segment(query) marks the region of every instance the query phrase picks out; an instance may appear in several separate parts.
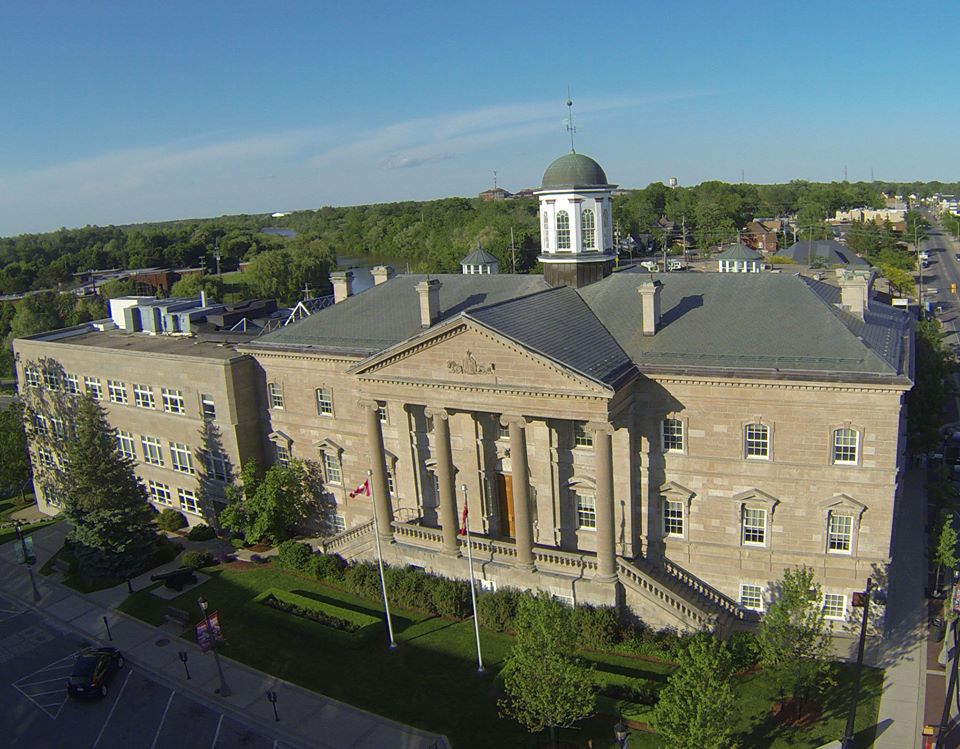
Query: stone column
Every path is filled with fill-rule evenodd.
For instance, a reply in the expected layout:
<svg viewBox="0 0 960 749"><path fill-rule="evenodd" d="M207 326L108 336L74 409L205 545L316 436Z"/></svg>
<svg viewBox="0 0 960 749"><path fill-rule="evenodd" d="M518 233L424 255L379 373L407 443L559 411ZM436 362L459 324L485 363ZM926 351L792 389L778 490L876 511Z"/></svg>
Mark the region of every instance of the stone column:
<svg viewBox="0 0 960 749"><path fill-rule="evenodd" d="M596 537L598 569L596 580L610 583L616 579L615 522L613 481L614 481L612 453L612 426L604 423L591 423L586 426L593 433L595 460L596 502Z"/></svg>
<svg viewBox="0 0 960 749"><path fill-rule="evenodd" d="M500 422L509 429L512 487L516 533L517 561L519 567L532 570L534 567L532 522L530 509L529 486L529 476L525 435L526 419L520 416L503 416Z"/></svg>
<svg viewBox="0 0 960 749"><path fill-rule="evenodd" d="M365 413L370 460L371 478L371 491L373 495L376 518L381 542L392 543L394 539L392 525L393 520L391 499L388 490L386 464L378 402L374 400L362 400L358 403Z"/></svg>
<svg viewBox="0 0 960 749"><path fill-rule="evenodd" d="M442 533L442 550L444 554L459 555L458 530L455 487L449 424L449 412L444 408L430 408L425 411L427 416L433 418L437 482L439 489L439 514Z"/></svg>

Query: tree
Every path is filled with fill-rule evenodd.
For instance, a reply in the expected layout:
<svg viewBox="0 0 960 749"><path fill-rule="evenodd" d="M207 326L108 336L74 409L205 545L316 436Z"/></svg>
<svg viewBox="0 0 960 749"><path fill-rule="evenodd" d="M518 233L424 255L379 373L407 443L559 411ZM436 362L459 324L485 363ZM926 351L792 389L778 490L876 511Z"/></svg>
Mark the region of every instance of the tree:
<svg viewBox="0 0 960 749"><path fill-rule="evenodd" d="M933 560L937 565L936 588L939 592L941 584L942 569L953 570L957 564L956 548L958 539L957 533L951 522L952 514L942 520L933 554Z"/></svg>
<svg viewBox="0 0 960 749"><path fill-rule="evenodd" d="M17 487L21 489L29 477L30 473L30 465L27 447L27 441L23 423L23 408L17 401L0 411L0 491Z"/></svg>
<svg viewBox="0 0 960 749"><path fill-rule="evenodd" d="M831 634L821 606L821 587L815 582L813 569L803 566L796 569L788 569L779 583L779 596L761 621L758 637L762 664L774 674L781 687L788 690L798 701L808 695L815 685L825 686L831 645Z"/></svg>
<svg viewBox="0 0 960 749"><path fill-rule="evenodd" d="M732 665L730 654L725 644L713 636L705 634L694 638L678 657L678 668L670 677L667 685L661 692L655 711L655 727L672 749L730 749L736 745L729 716L734 713L735 700L730 684Z"/></svg>
<svg viewBox="0 0 960 749"><path fill-rule="evenodd" d="M533 733L549 727L552 741L556 746L556 729L570 726L594 713L595 705L595 690L591 670L574 656L575 643L570 621L570 610L541 591L536 597L524 596L519 598L516 622L516 639L502 671L507 698L498 702L502 715L512 717Z"/></svg>
<svg viewBox="0 0 960 749"><path fill-rule="evenodd" d="M63 514L73 525L70 537L74 544L74 551L84 576L130 577L142 571L152 553L158 538L154 521L154 512L149 503L146 491L134 472L134 461L118 453L114 430L108 424L105 412L98 402L89 397L77 397L72 413L73 427L66 440L60 474L59 493L63 503Z"/></svg>
<svg viewBox="0 0 960 749"><path fill-rule="evenodd" d="M955 359L944 343L941 323L935 319L927 319L916 322L916 361L914 386L907 395L908 409L908 442L911 452L917 454L931 451L941 443L939 428L941 407L947 395L946 378Z"/></svg>
<svg viewBox="0 0 960 749"><path fill-rule="evenodd" d="M288 467L276 463L262 474L256 461L250 461L243 466L240 477L242 486L231 485L227 487L228 506L221 511L219 521L223 527L243 533L245 538L255 541L265 537L276 543L289 537L295 526L307 518L312 505L311 478L304 464L293 460Z"/></svg>

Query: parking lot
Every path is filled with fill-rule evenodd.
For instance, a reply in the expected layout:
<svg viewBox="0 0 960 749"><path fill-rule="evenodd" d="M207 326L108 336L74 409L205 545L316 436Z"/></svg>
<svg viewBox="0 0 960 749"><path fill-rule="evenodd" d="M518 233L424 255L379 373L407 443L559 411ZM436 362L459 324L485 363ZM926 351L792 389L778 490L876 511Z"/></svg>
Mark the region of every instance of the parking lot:
<svg viewBox="0 0 960 749"><path fill-rule="evenodd" d="M252 729L183 693L152 680L143 672L127 663L112 679L107 696L103 699L77 700L67 698L65 684L77 653L89 645L76 634L57 627L13 600L0 596L0 677L5 685L4 709L0 713L0 733L5 747L22 747L26 749L84 748L205 749L242 747L254 749L278 749L284 745L261 731ZM164 647L174 648L172 641Z"/></svg>

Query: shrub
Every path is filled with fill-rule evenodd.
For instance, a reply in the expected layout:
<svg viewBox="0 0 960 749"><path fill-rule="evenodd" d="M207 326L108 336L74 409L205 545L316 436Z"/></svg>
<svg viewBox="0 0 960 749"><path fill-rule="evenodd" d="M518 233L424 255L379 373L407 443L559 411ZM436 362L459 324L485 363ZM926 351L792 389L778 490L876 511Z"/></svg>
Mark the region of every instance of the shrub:
<svg viewBox="0 0 960 749"><path fill-rule="evenodd" d="M750 669L758 663L760 655L760 648L756 633L745 631L739 631L731 634L726 642L731 654L732 669L735 673Z"/></svg>
<svg viewBox="0 0 960 749"><path fill-rule="evenodd" d="M379 576L373 565L369 563L353 564L345 570L344 581L348 590L356 595L365 598L377 600L381 600L381 592Z"/></svg>
<svg viewBox="0 0 960 749"><path fill-rule="evenodd" d="M171 562L184 549L183 544L177 542L173 542L163 536L155 547L149 563L150 568L156 567Z"/></svg>
<svg viewBox="0 0 960 749"><path fill-rule="evenodd" d="M471 605L469 587L466 582L431 576L429 585L432 605L432 611L441 616L462 619L469 615Z"/></svg>
<svg viewBox="0 0 960 749"><path fill-rule="evenodd" d="M280 600L271 594L261 599L261 603L275 609L317 622L345 632L352 633L359 630L360 626L341 618L335 617L318 610L304 607L285 601Z"/></svg>
<svg viewBox="0 0 960 749"><path fill-rule="evenodd" d="M187 524L186 518L178 511L171 508L164 508L156 518L157 525L162 530L170 532L178 530L186 526Z"/></svg>
<svg viewBox="0 0 960 749"><path fill-rule="evenodd" d="M678 654L688 647L691 635L678 635L674 630L666 629L657 631L646 628L627 628L622 630L620 636L621 642L615 646L617 650L636 655L669 661L675 660Z"/></svg>
<svg viewBox="0 0 960 749"><path fill-rule="evenodd" d="M479 592L477 604L480 626L500 632L514 631L514 624L517 608L517 602L523 593L515 589L506 588L494 591Z"/></svg>
<svg viewBox="0 0 960 749"><path fill-rule="evenodd" d="M587 649L600 651L608 649L619 640L620 627L615 610L611 607L583 605L575 607L571 613L571 624L579 647Z"/></svg>
<svg viewBox="0 0 960 749"><path fill-rule="evenodd" d="M290 570L308 573L313 573L312 563L313 549L309 544L292 540L288 540L280 543L277 548L276 562L280 567Z"/></svg>
<svg viewBox="0 0 960 749"><path fill-rule="evenodd" d="M437 613L432 597L432 592L435 578L419 570L409 567L393 567L386 570L387 583L391 596L404 606L410 608Z"/></svg>
<svg viewBox="0 0 960 749"><path fill-rule="evenodd" d="M644 705L655 705L659 698L659 693L663 685L654 681L643 679L637 679L625 684L608 684L600 692L605 696L613 699L626 701Z"/></svg>
<svg viewBox="0 0 960 749"><path fill-rule="evenodd" d="M247 543L244 538L240 537L234 537L230 539L231 545L236 549L243 549L247 547Z"/></svg>
<svg viewBox="0 0 960 749"><path fill-rule="evenodd" d="M318 580L339 580L343 578L343 573L346 566L345 560L337 554L314 554L311 559L312 573Z"/></svg>
<svg viewBox="0 0 960 749"><path fill-rule="evenodd" d="M216 533L212 527L203 524L199 524L191 528L187 535L187 538L192 541L203 541L210 540L216 537Z"/></svg>
<svg viewBox="0 0 960 749"><path fill-rule="evenodd" d="M211 565L214 562L212 557L208 552L189 551L182 553L181 560L181 565L185 567L190 567L197 569Z"/></svg>

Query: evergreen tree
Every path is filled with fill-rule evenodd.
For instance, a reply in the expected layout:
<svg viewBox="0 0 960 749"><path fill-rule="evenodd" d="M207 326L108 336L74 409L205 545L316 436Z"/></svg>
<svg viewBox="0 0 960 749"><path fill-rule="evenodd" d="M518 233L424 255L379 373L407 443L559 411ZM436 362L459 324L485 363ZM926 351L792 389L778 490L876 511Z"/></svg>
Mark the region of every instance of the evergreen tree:
<svg viewBox="0 0 960 749"><path fill-rule="evenodd" d="M19 403L15 402L5 409L0 410L0 491L20 488L22 497L22 488L30 474L30 467L23 421L23 408Z"/></svg>
<svg viewBox="0 0 960 749"><path fill-rule="evenodd" d="M655 711L656 729L672 749L730 749L736 745L729 717L734 711L735 701L730 683L731 669L731 656L724 643L711 635L702 635L692 640L689 646L680 653L678 659L679 668L670 677L667 685L661 692Z"/></svg>

